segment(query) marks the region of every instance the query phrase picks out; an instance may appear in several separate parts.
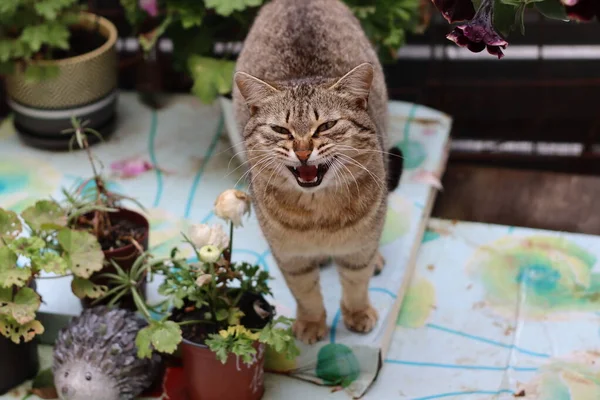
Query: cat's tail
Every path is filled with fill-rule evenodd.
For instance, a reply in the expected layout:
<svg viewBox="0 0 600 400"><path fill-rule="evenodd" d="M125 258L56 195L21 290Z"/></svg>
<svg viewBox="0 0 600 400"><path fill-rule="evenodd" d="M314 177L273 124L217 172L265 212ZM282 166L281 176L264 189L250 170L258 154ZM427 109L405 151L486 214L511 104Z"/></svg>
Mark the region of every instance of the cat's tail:
<svg viewBox="0 0 600 400"><path fill-rule="evenodd" d="M388 192L394 191L398 186L402 175L403 169L403 162L404 160L402 151L398 147L394 147L389 150L388 157L388 180L387 184L388 188Z"/></svg>

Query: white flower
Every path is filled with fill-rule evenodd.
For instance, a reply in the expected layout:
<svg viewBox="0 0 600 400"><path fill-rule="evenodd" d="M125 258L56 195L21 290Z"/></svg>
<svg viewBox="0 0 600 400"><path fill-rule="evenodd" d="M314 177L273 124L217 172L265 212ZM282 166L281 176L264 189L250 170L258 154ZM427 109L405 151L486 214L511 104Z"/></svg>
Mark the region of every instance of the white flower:
<svg viewBox="0 0 600 400"><path fill-rule="evenodd" d="M227 221L231 221L235 227L241 226L242 225L241 221L244 214L249 214L251 209L251 203L250 196L244 192L233 189L229 189L220 194L215 203L214 211L217 216Z"/></svg>
<svg viewBox="0 0 600 400"><path fill-rule="evenodd" d="M208 274L202 274L197 278L195 282L197 286L201 287L209 283L212 279L212 275Z"/></svg>
<svg viewBox="0 0 600 400"><path fill-rule="evenodd" d="M221 256L222 250L213 245L204 245L199 251L200 261L207 263L214 263L219 260Z"/></svg>
<svg viewBox="0 0 600 400"><path fill-rule="evenodd" d="M191 226L189 233L190 241L198 248L208 245L212 245L222 250L228 248L229 244L229 238L223 229L221 225L215 225L211 226L204 224L197 224Z"/></svg>

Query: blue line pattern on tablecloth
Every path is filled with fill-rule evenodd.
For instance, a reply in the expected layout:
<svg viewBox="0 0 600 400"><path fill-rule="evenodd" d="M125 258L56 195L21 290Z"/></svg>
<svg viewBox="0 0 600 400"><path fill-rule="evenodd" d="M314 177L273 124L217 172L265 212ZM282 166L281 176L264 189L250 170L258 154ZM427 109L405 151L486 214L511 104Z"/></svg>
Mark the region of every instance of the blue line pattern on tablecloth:
<svg viewBox="0 0 600 400"><path fill-rule="evenodd" d="M151 124L149 136L149 142L148 146L149 154L153 169L155 170L157 184L155 198L154 197L153 207L157 207L159 206L163 191L163 181L162 172L158 165L157 159L155 151L157 128L158 121L157 120L158 118L156 110L151 110Z"/></svg>
<svg viewBox="0 0 600 400"><path fill-rule="evenodd" d="M195 177L190 190L184 214L184 218L189 218L195 195L197 189L201 179L204 173L206 166L212 157L217 144L222 132L224 124L224 118L221 114L218 125L217 130L213 138L205 156Z"/></svg>
<svg viewBox="0 0 600 400"><path fill-rule="evenodd" d="M458 331L448 328L433 324L427 324L426 327L433 329L460 336L469 339L489 344L500 347L509 349L513 349L518 352L524 354L536 357L547 358L551 355L535 352L517 347L518 346L503 343L485 338L481 337Z"/></svg>
<svg viewBox="0 0 600 400"><path fill-rule="evenodd" d="M437 363L421 362L398 360L390 359L385 359L385 362L391 364L420 367L428 367L437 368L456 369L479 370L499 371L503 371L512 370L522 372L534 372L539 369L536 367L524 367L506 366L502 367L494 366L472 365L450 364Z"/></svg>

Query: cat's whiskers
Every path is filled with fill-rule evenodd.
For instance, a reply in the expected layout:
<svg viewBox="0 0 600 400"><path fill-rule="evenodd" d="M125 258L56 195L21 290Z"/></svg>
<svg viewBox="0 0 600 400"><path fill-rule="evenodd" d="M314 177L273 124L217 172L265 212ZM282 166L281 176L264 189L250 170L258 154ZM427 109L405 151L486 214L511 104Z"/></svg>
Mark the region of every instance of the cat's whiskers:
<svg viewBox="0 0 600 400"><path fill-rule="evenodd" d="M245 178L248 174L250 174L252 170L262 165L263 164L273 160L275 158L273 155L269 154L270 155L262 156L264 157L249 169L241 176L234 186L235 188L239 184L241 180Z"/></svg>
<svg viewBox="0 0 600 400"><path fill-rule="evenodd" d="M342 179L343 179L349 194L351 193L347 178L343 175L339 169L339 168L335 162L338 161L334 158L332 158L331 161L331 168L333 172L334 172L336 176L336 181L339 177L340 187L342 183ZM336 195L337 193L337 188L336 190Z"/></svg>
<svg viewBox="0 0 600 400"><path fill-rule="evenodd" d="M273 177L275 173L279 173L280 172L282 167L283 167L283 164L279 164L275 169L273 169L272 173L267 182L267 183L264 188L263 195L264 196L266 196L266 191L269 186L270 182Z"/></svg>
<svg viewBox="0 0 600 400"><path fill-rule="evenodd" d="M394 153L373 149L359 149L349 145L336 144L335 146L341 148L345 148L349 150L352 150L358 153L363 152L370 152L375 153L392 156L397 158L404 159L404 157Z"/></svg>
<svg viewBox="0 0 600 400"><path fill-rule="evenodd" d="M262 157L265 157L265 154L263 154L250 158L246 161L237 167L233 170L228 173L225 177L227 177L240 168L248 164L254 160L258 159ZM264 152L269 153L271 153L271 151L265 150L264 151Z"/></svg>
<svg viewBox="0 0 600 400"><path fill-rule="evenodd" d="M254 150L254 146L255 147L259 144L255 144L251 149L245 149L236 153L230 158L227 169L229 170L231 163L235 158L238 154L244 153L259 152L269 152L269 150ZM244 165L250 161L247 160L240 165Z"/></svg>
<svg viewBox="0 0 600 400"><path fill-rule="evenodd" d="M361 163L351 157L347 155L342 153L338 153L338 156L343 158L346 161L348 161L354 165L362 169L370 175L373 179L373 180L378 186L380 190L383 190L382 183L383 183L380 178L375 175L367 168Z"/></svg>
<svg viewBox="0 0 600 400"><path fill-rule="evenodd" d="M252 176L250 181L250 185L253 185L254 182L257 177L266 169L278 161L276 157L273 157L271 161L265 164L256 174Z"/></svg>
<svg viewBox="0 0 600 400"><path fill-rule="evenodd" d="M357 181L354 175L348 167L338 159L336 158L334 158L335 162L339 165L346 169L350 175L351 175L354 180L357 189L357 193L360 193L360 189Z"/></svg>

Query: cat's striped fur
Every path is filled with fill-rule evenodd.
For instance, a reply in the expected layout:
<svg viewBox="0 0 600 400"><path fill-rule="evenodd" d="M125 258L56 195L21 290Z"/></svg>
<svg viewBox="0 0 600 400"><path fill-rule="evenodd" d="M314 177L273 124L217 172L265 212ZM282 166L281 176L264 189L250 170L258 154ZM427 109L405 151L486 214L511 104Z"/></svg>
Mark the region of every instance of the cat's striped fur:
<svg viewBox="0 0 600 400"><path fill-rule="evenodd" d="M251 192L260 224L289 287L297 301L297 320L294 326L295 335L307 343L312 343L326 335L326 317L319 280L319 265L331 256L337 265L343 289L341 308L346 326L354 331L369 332L379 319L369 300L368 283L375 271L382 268L384 261L377 250L387 207L388 180L387 134L387 95L383 72L375 52L350 10L340 0L274 0L262 8L247 38L238 61L233 94L237 120L244 133L245 144L251 169ZM312 177L316 169L305 165L319 165L317 178L328 167L319 186L307 188L299 184ZM396 173L393 186L399 177Z"/></svg>

